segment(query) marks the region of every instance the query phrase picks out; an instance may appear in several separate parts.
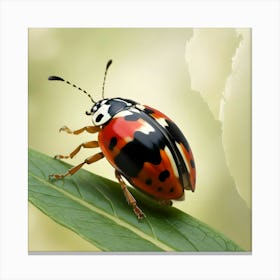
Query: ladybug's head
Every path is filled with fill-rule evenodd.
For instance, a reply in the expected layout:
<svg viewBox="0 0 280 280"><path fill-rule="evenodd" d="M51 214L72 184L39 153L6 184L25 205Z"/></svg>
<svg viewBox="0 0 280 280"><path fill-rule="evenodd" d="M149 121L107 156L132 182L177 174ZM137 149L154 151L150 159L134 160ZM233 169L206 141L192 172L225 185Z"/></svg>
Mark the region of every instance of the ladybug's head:
<svg viewBox="0 0 280 280"><path fill-rule="evenodd" d="M87 115L92 115L92 121L95 126L99 126L105 124L111 119L119 112L127 109L135 104L136 103L130 100L119 98L113 98L111 99L103 99L95 103L92 107L90 111L91 112L86 112Z"/></svg>

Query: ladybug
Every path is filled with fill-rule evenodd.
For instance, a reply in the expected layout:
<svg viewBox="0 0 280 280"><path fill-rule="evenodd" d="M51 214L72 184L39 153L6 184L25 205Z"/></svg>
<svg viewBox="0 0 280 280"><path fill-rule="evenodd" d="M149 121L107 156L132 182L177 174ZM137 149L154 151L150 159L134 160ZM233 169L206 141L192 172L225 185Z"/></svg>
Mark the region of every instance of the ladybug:
<svg viewBox="0 0 280 280"><path fill-rule="evenodd" d="M127 188L124 178L134 187L164 204L171 205L173 200L184 200L184 189L195 191L196 171L194 158L190 147L182 132L172 120L164 114L157 110L129 99L119 98L104 98L104 88L107 71L113 60L109 60L106 67L102 90L102 99L97 102L84 90L58 76L50 76L49 80L63 81L85 93L91 100L94 103L90 110L85 113L92 118L93 126L86 126L77 130L72 130L65 125L59 130L71 134L79 134L83 132L94 133L98 133L98 140L86 142L81 144L68 155L56 155L55 158L61 159L72 158L79 152L81 148L95 148L99 147L101 151L87 158L80 164L71 168L64 174L49 174L50 178L57 179L61 179L68 175L72 175L78 171L84 164L90 164L99 160L105 157L115 170L115 175L122 189L127 201L132 207L139 220L145 217L143 211L137 206L137 202Z"/></svg>

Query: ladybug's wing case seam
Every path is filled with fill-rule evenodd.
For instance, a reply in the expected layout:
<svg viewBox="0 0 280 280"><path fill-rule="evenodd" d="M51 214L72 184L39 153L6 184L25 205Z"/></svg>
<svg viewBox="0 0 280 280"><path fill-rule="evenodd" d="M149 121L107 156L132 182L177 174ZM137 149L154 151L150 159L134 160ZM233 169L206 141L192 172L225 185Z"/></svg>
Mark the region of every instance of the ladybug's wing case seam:
<svg viewBox="0 0 280 280"><path fill-rule="evenodd" d="M175 152L178 159L178 168L180 171L180 177L182 177L183 182L183 186L187 189L194 191L195 190L196 172L195 165L191 149L186 139L180 130L174 122L165 115L159 111L146 105L144 110L144 111L152 118L156 121L159 126L159 128L165 136L172 147L171 151Z"/></svg>
<svg viewBox="0 0 280 280"><path fill-rule="evenodd" d="M176 144L179 144L171 133L165 128L169 125L166 121L171 122L173 122L165 116L164 120L165 120L166 124L166 126L159 122L159 119L158 119L151 114L147 114L155 121L157 127L161 132L167 140L168 145L171 152L179 173L180 183L181 181L182 186L187 187L189 187L190 183L189 182L189 172L182 156ZM150 110L155 110L153 109L149 107ZM149 112L151 111L146 111Z"/></svg>
<svg viewBox="0 0 280 280"><path fill-rule="evenodd" d="M168 118L160 112L148 107L137 104L133 104L132 106L116 114L103 128L99 135L99 144L104 154L109 161L131 184L150 195L160 198L166 199L170 198L177 199L182 198L184 188L194 190L193 178L196 170L191 170L192 179L188 170L189 159L184 153L191 152L186 155L192 158L191 150L184 147L186 140L177 126ZM170 178L165 181L166 175ZM172 173L167 172L172 169Z"/></svg>

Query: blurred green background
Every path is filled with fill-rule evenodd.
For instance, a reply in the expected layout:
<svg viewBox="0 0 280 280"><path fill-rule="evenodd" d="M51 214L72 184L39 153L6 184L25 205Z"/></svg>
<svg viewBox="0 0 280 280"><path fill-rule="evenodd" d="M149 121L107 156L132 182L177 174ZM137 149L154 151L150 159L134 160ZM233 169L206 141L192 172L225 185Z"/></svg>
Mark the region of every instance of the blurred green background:
<svg viewBox="0 0 280 280"><path fill-rule="evenodd" d="M57 132L63 124L75 129L91 124L90 118L84 114L91 106L91 102L85 95L64 83L47 81L49 75L59 75L90 92L95 100L100 100L105 66L109 58L114 60L108 74L105 90L105 97L125 97L155 107L173 119L181 129L192 147L197 167L197 190L193 193L187 192L185 202L175 202L173 205L203 221L228 236L246 250L251 251L251 29L217 28L197 29L187 28L74 28L30 28L28 33L29 39L28 64L29 147L52 156L59 153L67 154L82 142L91 140L94 136L85 134L74 136ZM29 203L29 251L94 251L98 249L68 230L55 223ZM115 181L113 167L104 159L84 168ZM78 164L92 152L84 149L69 163Z"/></svg>

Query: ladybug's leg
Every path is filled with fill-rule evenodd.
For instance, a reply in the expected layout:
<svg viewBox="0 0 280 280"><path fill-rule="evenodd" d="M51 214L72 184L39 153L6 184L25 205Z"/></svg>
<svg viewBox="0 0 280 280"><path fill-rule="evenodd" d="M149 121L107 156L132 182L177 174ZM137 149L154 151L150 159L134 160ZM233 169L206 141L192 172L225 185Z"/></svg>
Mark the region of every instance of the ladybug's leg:
<svg viewBox="0 0 280 280"><path fill-rule="evenodd" d="M133 208L134 213L135 213L139 220L140 219L141 219L145 217L145 216L141 209L138 207L135 199L129 191L124 181L123 180L119 171L115 170L115 175L118 180L120 184L127 201Z"/></svg>
<svg viewBox="0 0 280 280"><path fill-rule="evenodd" d="M51 174L50 173L49 178L61 179L65 177L65 176L72 175L78 171L84 164L90 164L99 160L103 158L104 156L102 152L96 154L92 156L91 156L84 160L85 161L79 164L80 165L75 166L70 169L64 174Z"/></svg>
<svg viewBox="0 0 280 280"><path fill-rule="evenodd" d="M89 133L95 133L100 131L100 127L96 126L86 126L80 129L76 130L72 130L66 126L64 126L60 128L59 132L64 131L70 134L79 134L85 131L86 131ZM60 155L56 155L55 158L60 158L58 159L67 158L72 158L79 152L82 147L87 148L94 148L99 147L98 141L89 141L91 142L87 142L83 143L80 145L73 151L70 154L66 156Z"/></svg>
<svg viewBox="0 0 280 280"><path fill-rule="evenodd" d="M64 126L59 129L59 132L64 131L70 134L74 134L76 135L81 133L85 131L87 131L89 133L95 133L100 131L102 129L98 126L86 126L80 129L76 130L72 130L67 127L68 126Z"/></svg>
<svg viewBox="0 0 280 280"><path fill-rule="evenodd" d="M99 147L99 145L98 141L91 141L89 142L85 142L81 144L73 151L68 155L66 156L60 155L56 155L55 158L57 159L68 158L72 158L79 152L82 147L85 148L94 148Z"/></svg>

